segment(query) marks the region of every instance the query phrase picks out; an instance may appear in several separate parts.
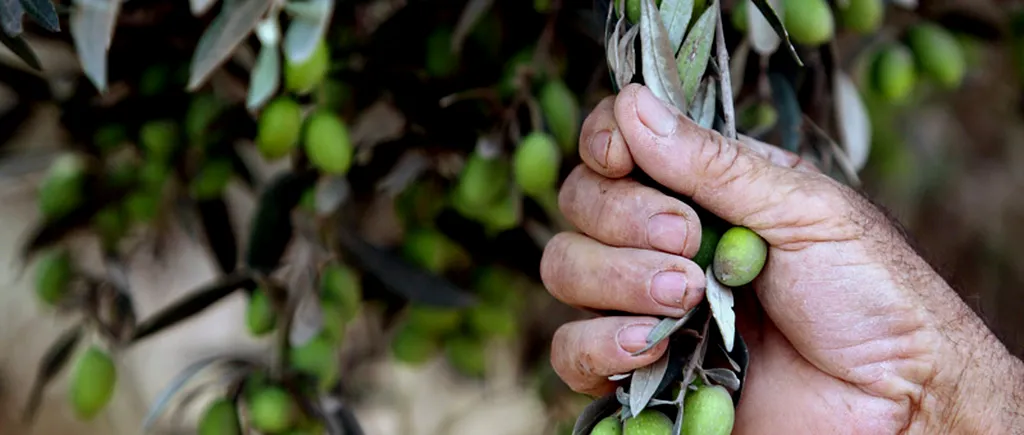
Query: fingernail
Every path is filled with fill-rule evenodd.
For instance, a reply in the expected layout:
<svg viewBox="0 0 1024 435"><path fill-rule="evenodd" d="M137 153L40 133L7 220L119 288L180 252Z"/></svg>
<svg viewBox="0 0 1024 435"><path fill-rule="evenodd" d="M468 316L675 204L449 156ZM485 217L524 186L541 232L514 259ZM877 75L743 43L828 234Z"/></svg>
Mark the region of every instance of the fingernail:
<svg viewBox="0 0 1024 435"><path fill-rule="evenodd" d="M664 137L670 135L675 130L677 122L676 115L669 110L663 102L659 99L646 87L641 87L637 94L637 106L638 116L641 122L649 129L657 135Z"/></svg>
<svg viewBox="0 0 1024 435"><path fill-rule="evenodd" d="M687 284L687 280L684 273L673 271L665 271L657 274L653 279L651 285L651 293L653 298L658 302L666 306L678 308L682 307L682 300L685 294Z"/></svg>
<svg viewBox="0 0 1024 435"><path fill-rule="evenodd" d="M647 337L653 329L653 325L632 325L620 330L616 337L620 348L630 353L638 351L644 348L647 343L646 341Z"/></svg>
<svg viewBox="0 0 1024 435"><path fill-rule="evenodd" d="M687 234L687 222L685 218L679 215L668 213L663 213L652 216L649 220L647 228L648 242L654 248L668 252L677 253L681 253L685 245Z"/></svg>
<svg viewBox="0 0 1024 435"><path fill-rule="evenodd" d="M607 167L607 155L611 139L611 132L604 130L595 135L592 139L589 146L591 155L598 165L602 167Z"/></svg>

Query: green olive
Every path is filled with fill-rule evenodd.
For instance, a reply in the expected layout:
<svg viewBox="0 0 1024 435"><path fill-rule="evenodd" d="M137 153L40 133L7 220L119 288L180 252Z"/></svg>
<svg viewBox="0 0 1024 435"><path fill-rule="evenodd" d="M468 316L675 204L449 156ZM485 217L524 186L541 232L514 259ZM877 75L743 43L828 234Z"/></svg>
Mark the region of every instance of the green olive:
<svg viewBox="0 0 1024 435"><path fill-rule="evenodd" d="M334 175L344 175L350 169L354 155L354 147L351 141L348 128L344 121L334 113L326 111L318 111L311 115L307 122L304 137L305 151L310 163L324 173Z"/></svg>
<svg viewBox="0 0 1024 435"><path fill-rule="evenodd" d="M208 92L195 95L189 105L184 123L184 127L186 136L191 143L198 144L202 141L211 125L227 106L212 92Z"/></svg>
<svg viewBox="0 0 1024 435"><path fill-rule="evenodd" d="M507 307L497 306L485 304L479 304L470 308L467 313L467 317L470 325L477 334L484 337L499 337L508 338L514 336L518 328L518 317L516 312Z"/></svg>
<svg viewBox="0 0 1024 435"><path fill-rule="evenodd" d="M840 4L838 7L838 15L844 27L854 32L861 34L870 34L878 31L884 21L885 7L884 0L847 0L847 4L845 8Z"/></svg>
<svg viewBox="0 0 1024 435"><path fill-rule="evenodd" d="M269 386L254 392L248 402L250 421L254 428L265 433L278 433L291 429L298 419L298 409L291 395L281 387Z"/></svg>
<svg viewBox="0 0 1024 435"><path fill-rule="evenodd" d="M58 246L42 253L36 267L35 275L36 279L36 296L47 305L55 306L68 294L70 282L73 277L72 261L69 251L65 248Z"/></svg>
<svg viewBox="0 0 1024 435"><path fill-rule="evenodd" d="M59 218L74 210L85 201L85 163L80 157L74 154L63 154L52 163L45 178L39 187L38 202L40 212L45 219L50 220Z"/></svg>
<svg viewBox="0 0 1024 435"><path fill-rule="evenodd" d="M324 267L321 273L320 284L320 294L323 301L332 303L331 307L336 309L334 315L346 322L350 321L356 317L361 309L362 299L362 290L361 277L356 270L342 263L331 263Z"/></svg>
<svg viewBox="0 0 1024 435"><path fill-rule="evenodd" d="M546 133L539 131L531 133L524 138L516 149L513 160L514 175L517 183L526 195L540 195L555 187L558 181L561 158L560 150L554 138Z"/></svg>
<svg viewBox="0 0 1024 435"><path fill-rule="evenodd" d="M832 10L826 0L784 0L784 25L792 41L799 44L810 46L819 46L829 41L834 37L835 29L835 20Z"/></svg>
<svg viewBox="0 0 1024 435"><path fill-rule="evenodd" d="M424 363L437 354L439 348L439 344L436 337L426 334L411 324L406 324L401 327L392 338L391 345L392 354L396 360L402 362L413 365L418 365Z"/></svg>
<svg viewBox="0 0 1024 435"><path fill-rule="evenodd" d="M516 81L521 68L529 68L532 63L534 55L535 47L527 47L517 52L505 63L501 80L499 86L499 90L502 98L507 98L513 95L517 89L517 85ZM524 84L529 87L531 83Z"/></svg>
<svg viewBox="0 0 1024 435"><path fill-rule="evenodd" d="M198 427L198 435L241 435L242 431L238 413L234 403L223 397L212 402L206 409L201 417Z"/></svg>
<svg viewBox="0 0 1024 435"><path fill-rule="evenodd" d="M122 124L107 124L100 127L94 132L93 141L97 148L104 154L110 154L116 150L127 141L128 137L127 129Z"/></svg>
<svg viewBox="0 0 1024 435"><path fill-rule="evenodd" d="M747 33L748 13L748 6L749 0L739 0L735 2L730 15L731 22L734 28L741 33Z"/></svg>
<svg viewBox="0 0 1024 435"><path fill-rule="evenodd" d="M576 152L578 136L581 121L579 103L577 98L562 80L549 80L541 89L539 95L539 104L548 129L560 146L565 154L572 154Z"/></svg>
<svg viewBox="0 0 1024 435"><path fill-rule="evenodd" d="M870 74L872 87L877 94L890 103L903 103L910 97L917 80L917 72L914 62L912 53L908 47L899 44L893 43L879 49L872 62Z"/></svg>
<svg viewBox="0 0 1024 435"><path fill-rule="evenodd" d="M752 282L760 273L766 261L768 246L764 239L748 228L740 226L729 228L722 236L716 248L713 263L713 268L716 278L723 284L730 287L738 287Z"/></svg>
<svg viewBox="0 0 1024 435"><path fill-rule="evenodd" d="M450 308L435 307L422 305L413 305L409 307L406 319L407 325L413 325L417 331L427 334L438 336L445 335L458 329L463 319L463 311Z"/></svg>
<svg viewBox="0 0 1024 435"><path fill-rule="evenodd" d="M642 0L613 0L615 9L620 18L622 15L620 1L624 2L626 7L626 13L627 19L631 24L635 24L639 22L642 10L641 5ZM657 0L656 4L659 8L661 5L661 0Z"/></svg>
<svg viewBox="0 0 1024 435"><path fill-rule="evenodd" d="M621 421L615 416L608 416L597 423L590 433L590 435L622 435L623 430Z"/></svg>
<svg viewBox="0 0 1024 435"><path fill-rule="evenodd" d="M708 266L712 264L717 246L722 234L718 227L711 225L702 225L702 234L700 247L698 253L693 257L693 261L703 270L706 270Z"/></svg>
<svg viewBox="0 0 1024 435"><path fill-rule="evenodd" d="M426 38L426 69L430 76L440 78L449 76L454 73L457 68L459 60L451 49L452 33L450 29L446 28L437 28Z"/></svg>
<svg viewBox="0 0 1024 435"><path fill-rule="evenodd" d="M301 137L303 119L302 108L295 100L289 97L283 96L270 101L263 109L258 120L256 144L263 157L272 161L287 156L297 148Z"/></svg>
<svg viewBox="0 0 1024 435"><path fill-rule="evenodd" d="M296 370L309 376L316 380L318 389L322 391L328 391L336 384L339 378L339 366L335 352L334 341L325 334L319 334L301 345L290 348L289 362Z"/></svg>
<svg viewBox="0 0 1024 435"><path fill-rule="evenodd" d="M507 192L508 186L507 181L511 171L510 164L504 156L485 156L478 152L473 152L468 157L460 173L459 178L453 192L454 200L461 202L464 206L470 209L482 208L499 200Z"/></svg>
<svg viewBox="0 0 1024 435"><path fill-rule="evenodd" d="M449 338L445 342L445 351L448 362L459 372L470 377L482 377L487 372L487 359L486 350L483 342L466 336L457 336Z"/></svg>
<svg viewBox="0 0 1024 435"><path fill-rule="evenodd" d="M507 307L514 310L522 309L524 300L522 292L530 285L529 279L520 273L503 266L495 265L477 267L473 282L473 288L481 298L482 302L496 306Z"/></svg>
<svg viewBox="0 0 1024 435"><path fill-rule="evenodd" d="M92 218L91 224L104 247L113 247L127 231L128 225L128 219L124 208L116 204L111 204L99 210Z"/></svg>
<svg viewBox="0 0 1024 435"><path fill-rule="evenodd" d="M915 58L918 67L922 73L947 89L957 88L962 82L966 71L966 61L964 51L960 44L950 31L935 23L929 22L925 22L912 26L907 32L907 43Z"/></svg>
<svg viewBox="0 0 1024 435"><path fill-rule="evenodd" d="M341 304L331 301L321 300L320 304L321 312L321 331L324 336L336 344L340 344L344 338L347 327L347 319L350 314L340 306Z"/></svg>
<svg viewBox="0 0 1024 435"><path fill-rule="evenodd" d="M139 141L148 158L149 157L164 162L168 161L175 151L179 144L180 136L179 127L177 121L166 119L145 122L140 128L139 135Z"/></svg>
<svg viewBox="0 0 1024 435"><path fill-rule="evenodd" d="M124 206L130 222L135 223L142 223L151 221L156 217L160 210L160 205L161 197L160 192L155 192L140 190L132 193L126 197Z"/></svg>
<svg viewBox="0 0 1024 435"><path fill-rule="evenodd" d="M681 426L681 435L728 435L732 433L735 417L735 412L732 397L724 387L720 386L701 385L694 391L688 391L685 399L683 412L684 420Z"/></svg>
<svg viewBox="0 0 1024 435"><path fill-rule="evenodd" d="M246 322L248 330L253 336L260 337L266 335L276 327L277 315L274 305L266 291L261 287L257 287L253 292L248 301L246 313Z"/></svg>
<svg viewBox="0 0 1024 435"><path fill-rule="evenodd" d="M92 345L78 359L71 378L70 389L70 398L73 410L77 418L84 421L91 421L108 405L114 394L117 383L117 369L111 357L104 350Z"/></svg>
<svg viewBox="0 0 1024 435"><path fill-rule="evenodd" d="M506 194L497 202L478 210L479 214L474 218L483 224L488 235L493 236L504 231L510 230L519 226L521 216L520 201L520 197L516 195Z"/></svg>
<svg viewBox="0 0 1024 435"><path fill-rule="evenodd" d="M436 274L442 274L450 270L461 267L469 260L468 255L460 246L439 231L431 229L419 228L407 232L402 247L402 251L405 258L416 265Z"/></svg>
<svg viewBox="0 0 1024 435"><path fill-rule="evenodd" d="M673 423L671 419L661 412L650 408L641 411L638 415L626 419L623 425L623 435L669 435L672 433Z"/></svg>
<svg viewBox="0 0 1024 435"><path fill-rule="evenodd" d="M231 161L226 159L216 159L208 162L204 165L191 181L190 186L190 191L193 198L200 200L212 199L221 197L231 179L234 174L234 167Z"/></svg>
<svg viewBox="0 0 1024 435"><path fill-rule="evenodd" d="M285 89L298 95L305 95L311 92L324 81L328 73L330 65L330 50L325 40L321 40L308 58L300 62L292 62L286 60L283 73L284 79Z"/></svg>

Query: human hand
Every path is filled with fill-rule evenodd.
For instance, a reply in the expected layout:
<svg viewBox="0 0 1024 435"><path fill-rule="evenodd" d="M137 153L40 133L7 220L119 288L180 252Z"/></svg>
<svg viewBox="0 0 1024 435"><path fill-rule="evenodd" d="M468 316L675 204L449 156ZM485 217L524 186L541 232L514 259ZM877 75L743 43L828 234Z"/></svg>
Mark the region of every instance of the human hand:
<svg viewBox="0 0 1024 435"><path fill-rule="evenodd" d="M901 232L882 211L856 192L826 176L791 153L753 141L733 141L696 125L642 86L633 84L601 102L585 121L579 142L583 163L564 181L558 201L563 214L581 233L560 233L547 244L540 269L544 283L555 298L579 308L622 311L636 315L601 317L565 324L553 337L551 361L556 372L575 391L596 395L615 391L607 377L655 362L668 348L664 342L644 354L633 357L660 316L679 316L702 301L706 277L691 259L700 247L701 223L690 205L627 177L636 166L655 181L732 224L746 226L761 235L770 245L767 264L752 285L755 295L737 291L737 329L750 346L751 362L737 413L734 434L1010 433L1014 424L1020 425L1024 365L1011 355L945 281L909 245Z"/></svg>

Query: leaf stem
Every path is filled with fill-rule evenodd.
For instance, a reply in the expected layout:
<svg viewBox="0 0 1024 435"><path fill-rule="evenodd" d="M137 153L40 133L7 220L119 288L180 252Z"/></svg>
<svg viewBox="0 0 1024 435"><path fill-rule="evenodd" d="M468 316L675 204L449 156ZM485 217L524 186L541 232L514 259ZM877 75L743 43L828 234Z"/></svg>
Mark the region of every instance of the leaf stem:
<svg viewBox="0 0 1024 435"><path fill-rule="evenodd" d="M725 43L724 30L722 21L721 0L716 4L720 11L717 15L716 32L717 62L721 76L720 89L721 87L721 100L723 108L723 115L725 123L725 135L730 139L736 139L737 135L736 133L735 114L732 91L731 72L728 49Z"/></svg>

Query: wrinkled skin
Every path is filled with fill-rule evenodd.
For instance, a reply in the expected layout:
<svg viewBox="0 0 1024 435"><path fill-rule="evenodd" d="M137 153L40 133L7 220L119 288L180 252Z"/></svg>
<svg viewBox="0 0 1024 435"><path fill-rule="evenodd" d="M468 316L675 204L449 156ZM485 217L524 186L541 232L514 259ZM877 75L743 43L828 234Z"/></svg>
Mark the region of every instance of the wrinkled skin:
<svg viewBox="0 0 1024 435"><path fill-rule="evenodd" d="M645 354L632 357L659 316L678 316L702 301L706 278L690 259L699 251L701 226L691 206L628 178L634 168L732 224L748 226L770 244L766 267L752 285L754 293L739 291L736 296L737 327L750 346L751 364L743 397L736 414L735 434L783 434L1012 433L1009 428L1023 427L1019 413L1024 369L941 277L911 248L901 231L879 207L792 154L749 139L731 141L712 131L701 129L639 85L630 85L595 108L583 125L579 148L583 163L566 179L559 196L560 209L579 232L558 234L545 248L540 271L545 285L556 299L588 311L617 310L635 315L592 318L563 325L553 337L551 361L556 372L575 391L596 395L615 391L606 377L655 362L667 349L664 343Z"/></svg>

